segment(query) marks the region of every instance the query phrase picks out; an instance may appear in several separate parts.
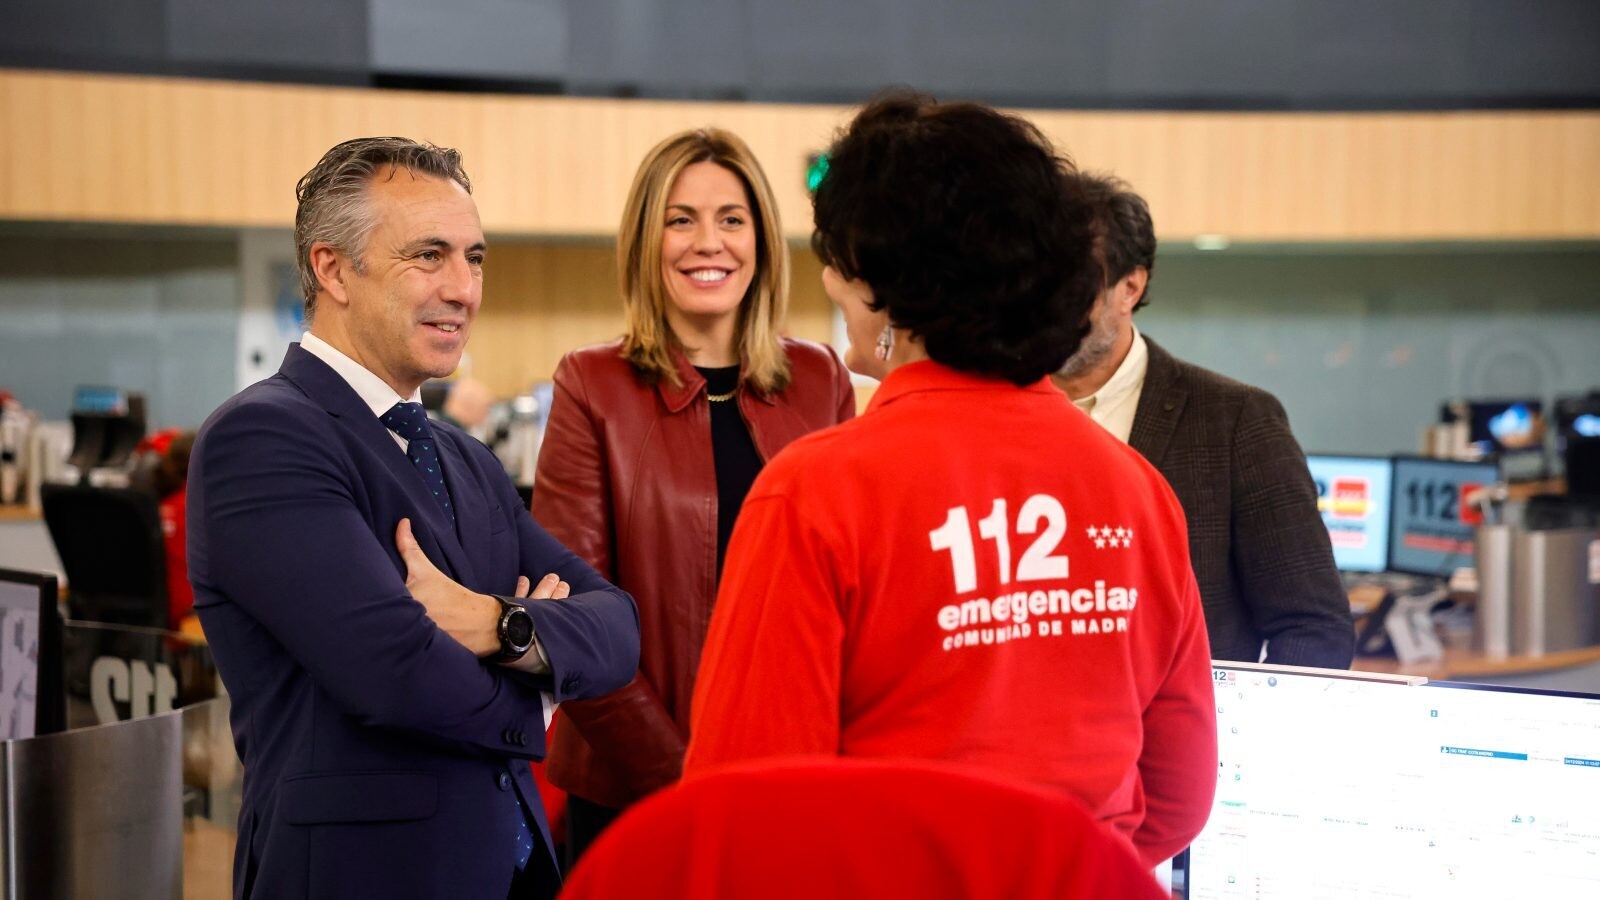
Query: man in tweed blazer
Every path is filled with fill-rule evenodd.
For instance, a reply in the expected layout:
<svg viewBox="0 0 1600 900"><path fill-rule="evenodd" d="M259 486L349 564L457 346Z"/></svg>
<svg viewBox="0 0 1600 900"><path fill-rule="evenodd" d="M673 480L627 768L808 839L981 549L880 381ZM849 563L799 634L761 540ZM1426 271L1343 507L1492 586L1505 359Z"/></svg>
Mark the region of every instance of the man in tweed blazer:
<svg viewBox="0 0 1600 900"><path fill-rule="evenodd" d="M1355 642L1347 598L1334 563L1329 538L1317 510L1315 488L1282 406L1271 394L1177 359L1135 329L1132 314L1143 305L1157 245L1147 203L1117 179L1085 175L1078 180L1099 211L1096 223L1108 284L1091 313L1091 332L1054 380L1081 409L1144 455L1166 477L1187 514L1192 564L1202 596L1213 659L1255 661L1263 658L1272 663L1347 669Z"/></svg>

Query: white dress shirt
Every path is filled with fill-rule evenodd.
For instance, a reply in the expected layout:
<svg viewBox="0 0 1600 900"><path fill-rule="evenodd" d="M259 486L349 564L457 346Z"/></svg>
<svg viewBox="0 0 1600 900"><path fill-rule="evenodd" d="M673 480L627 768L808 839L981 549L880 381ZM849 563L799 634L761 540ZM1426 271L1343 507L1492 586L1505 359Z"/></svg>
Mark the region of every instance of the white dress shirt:
<svg viewBox="0 0 1600 900"><path fill-rule="evenodd" d="M1104 428L1124 443L1128 442L1148 368L1148 354L1147 343L1135 326L1132 344L1127 355L1109 380L1092 394L1072 402Z"/></svg>
<svg viewBox="0 0 1600 900"><path fill-rule="evenodd" d="M420 386L409 398L403 397L378 376L330 344L308 331L301 336L301 347L325 363L346 381L377 418L381 418L398 402L420 402ZM535 674L549 673L550 667L547 653L536 633L531 651L508 667ZM553 699L547 694L543 695L547 727L553 710ZM408 442L392 430L388 431L403 452L408 448Z"/></svg>
<svg viewBox="0 0 1600 900"><path fill-rule="evenodd" d="M381 418L398 402L420 402L420 387L408 398L401 396L382 379L342 352L310 332L305 332L300 339L302 348L328 365L346 381L373 413L375 417ZM409 443L397 433L390 429L391 434L403 451L407 449Z"/></svg>

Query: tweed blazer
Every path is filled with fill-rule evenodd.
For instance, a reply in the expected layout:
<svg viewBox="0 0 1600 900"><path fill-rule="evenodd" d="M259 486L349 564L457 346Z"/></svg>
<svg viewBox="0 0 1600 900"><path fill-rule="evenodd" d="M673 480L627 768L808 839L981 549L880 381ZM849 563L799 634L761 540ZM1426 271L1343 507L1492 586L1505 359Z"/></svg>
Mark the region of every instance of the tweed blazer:
<svg viewBox="0 0 1600 900"><path fill-rule="evenodd" d="M1330 539L1318 512L1314 485L1281 403L1269 393L1177 359L1147 337L1149 363L1129 440L1167 479L1186 513L1192 564L1201 593L1213 659L1256 662L1265 643L1267 663L1348 669L1355 640L1347 596L1333 560Z"/></svg>

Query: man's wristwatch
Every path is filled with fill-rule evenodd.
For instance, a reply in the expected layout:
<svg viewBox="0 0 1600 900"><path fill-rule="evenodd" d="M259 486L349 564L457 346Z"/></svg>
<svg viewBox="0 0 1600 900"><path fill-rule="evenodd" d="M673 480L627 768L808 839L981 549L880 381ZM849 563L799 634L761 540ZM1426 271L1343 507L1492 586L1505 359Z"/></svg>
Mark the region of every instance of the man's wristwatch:
<svg viewBox="0 0 1600 900"><path fill-rule="evenodd" d="M497 595L491 595L501 604L501 611L496 630L500 645L500 652L493 657L493 661L501 664L514 662L522 658L532 646L534 639L534 624L531 616L522 604L511 598Z"/></svg>

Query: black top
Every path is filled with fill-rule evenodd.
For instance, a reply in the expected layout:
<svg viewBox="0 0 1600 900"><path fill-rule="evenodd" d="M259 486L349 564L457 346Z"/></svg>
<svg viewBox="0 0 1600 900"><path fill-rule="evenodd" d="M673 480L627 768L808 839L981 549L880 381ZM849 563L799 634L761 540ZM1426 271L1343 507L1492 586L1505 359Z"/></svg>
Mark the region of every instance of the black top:
<svg viewBox="0 0 1600 900"><path fill-rule="evenodd" d="M763 463L738 409L736 397L725 401L711 401L711 432L718 501L717 542L717 571L719 579L729 539L740 508ZM737 366L714 368L695 367L706 380L708 395L724 395L736 390L741 369Z"/></svg>

